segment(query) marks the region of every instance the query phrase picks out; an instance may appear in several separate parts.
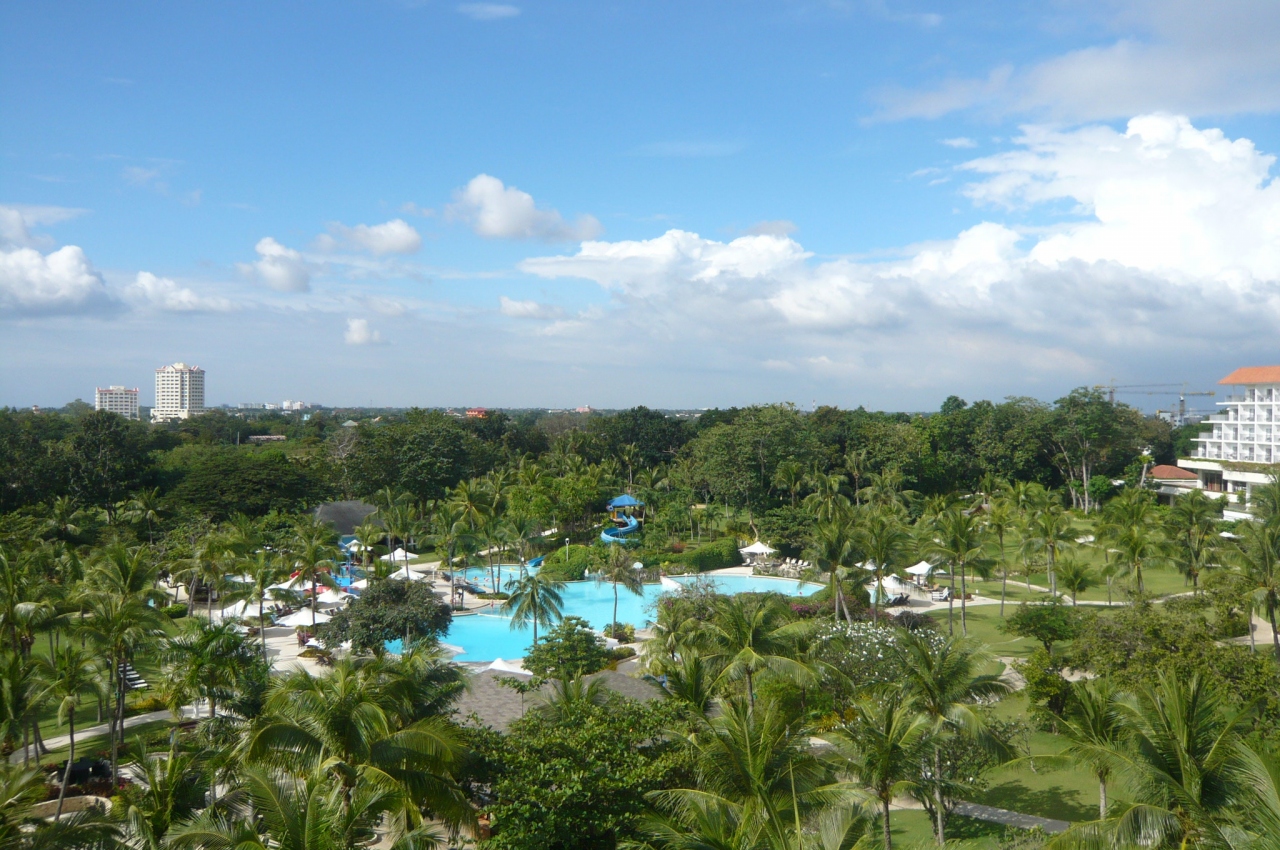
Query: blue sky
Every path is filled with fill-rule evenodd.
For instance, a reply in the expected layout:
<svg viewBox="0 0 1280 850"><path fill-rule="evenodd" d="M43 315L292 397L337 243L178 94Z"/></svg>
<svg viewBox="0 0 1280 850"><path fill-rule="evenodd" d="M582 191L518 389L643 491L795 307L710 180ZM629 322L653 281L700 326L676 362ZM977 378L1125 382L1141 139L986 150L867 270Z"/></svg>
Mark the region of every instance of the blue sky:
<svg viewBox="0 0 1280 850"><path fill-rule="evenodd" d="M0 9L0 405L59 404L106 384L139 385L148 400L153 368L179 359L206 367L210 403L301 398L327 404L705 406L784 400L907 409L932 409L945 397L1055 396L1075 385L1107 381L1211 383L1237 365L1273 362L1280 305L1280 189L1272 183L1280 136L1280 9L1264 2L984 3L470 3L370 1L297 3L9 4Z"/></svg>

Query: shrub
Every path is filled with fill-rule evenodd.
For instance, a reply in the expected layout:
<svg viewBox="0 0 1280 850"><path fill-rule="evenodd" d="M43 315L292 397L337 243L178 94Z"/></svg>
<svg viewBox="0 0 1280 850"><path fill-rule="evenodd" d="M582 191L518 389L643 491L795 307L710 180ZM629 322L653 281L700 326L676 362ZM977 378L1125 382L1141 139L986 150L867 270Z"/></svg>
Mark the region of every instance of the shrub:
<svg viewBox="0 0 1280 850"><path fill-rule="evenodd" d="M634 642L636 629L632 624L616 622L604 629L605 636L619 641L623 643L629 643Z"/></svg>
<svg viewBox="0 0 1280 850"><path fill-rule="evenodd" d="M475 598L482 600L505 600L509 598L510 594L504 591L498 592L485 592L477 594Z"/></svg>
<svg viewBox="0 0 1280 850"><path fill-rule="evenodd" d="M611 661L615 663L636 656L636 650L628 646L621 646L606 650Z"/></svg>
<svg viewBox="0 0 1280 850"><path fill-rule="evenodd" d="M668 560L672 563L680 564L695 572L701 572L743 564L736 538L727 537L703 545L691 551L687 551L679 555L674 555Z"/></svg>
<svg viewBox="0 0 1280 850"><path fill-rule="evenodd" d="M570 545L568 549L568 559L564 547L560 547L548 554L539 570L539 574L548 578L561 581L579 581L584 579L587 569L591 567L595 560L591 547L583 545Z"/></svg>
<svg viewBox="0 0 1280 850"><path fill-rule="evenodd" d="M524 668L536 676L547 678L575 678L601 670L608 664L609 658L603 639L594 632L586 620L575 616L566 616L559 624L539 639L536 645L530 648L523 662Z"/></svg>
<svg viewBox="0 0 1280 850"><path fill-rule="evenodd" d="M926 614L905 610L893 616L890 620L893 624L909 631L936 630L938 625L937 620Z"/></svg>
<svg viewBox="0 0 1280 850"><path fill-rule="evenodd" d="M166 615L172 619L179 619L188 615L188 605L185 603L174 603L160 609L160 613Z"/></svg>
<svg viewBox="0 0 1280 850"><path fill-rule="evenodd" d="M141 713L146 713L163 710L169 707L167 703L159 696L152 694L145 694L141 695L132 695L127 704L127 709L132 712Z"/></svg>
<svg viewBox="0 0 1280 850"><path fill-rule="evenodd" d="M376 582L344 610L339 611L328 623L320 624L318 628L321 641L329 648L351 639L354 651L381 654L386 641L406 638L413 639L435 637L447 631L451 621L451 612L446 603L437 596L429 583L389 579Z"/></svg>

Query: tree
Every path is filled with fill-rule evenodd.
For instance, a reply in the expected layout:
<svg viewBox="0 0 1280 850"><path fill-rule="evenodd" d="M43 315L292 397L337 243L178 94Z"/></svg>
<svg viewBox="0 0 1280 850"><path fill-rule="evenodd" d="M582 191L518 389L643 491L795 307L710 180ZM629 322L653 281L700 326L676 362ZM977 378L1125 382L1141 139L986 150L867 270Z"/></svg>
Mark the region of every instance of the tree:
<svg viewBox="0 0 1280 850"><path fill-rule="evenodd" d="M1145 564L1165 559L1165 547L1157 535L1156 528L1152 520L1153 505L1151 496L1147 491L1131 489L1111 501L1106 509L1100 535L1116 552L1117 562L1122 570L1133 577L1135 601L1142 596L1144 589L1142 572Z"/></svg>
<svg viewBox="0 0 1280 850"><path fill-rule="evenodd" d="M722 665L721 684L740 680L744 682L749 705L755 705L755 677L766 670L798 682L816 682L816 674L797 658L799 639L810 630L805 622L792 622L790 610L780 597L769 594L741 594L724 598L718 603L714 616L697 635L700 648Z"/></svg>
<svg viewBox="0 0 1280 850"><path fill-rule="evenodd" d="M618 590L620 585L637 596L642 596L644 587L641 573L632 566L632 560L623 546L615 543L608 546L608 553L599 576L599 581L607 581L612 585L613 595L613 613L608 632L610 637L617 638L613 631L617 625Z"/></svg>
<svg viewBox="0 0 1280 850"><path fill-rule="evenodd" d="M1057 595L1056 574L1056 561L1063 549L1071 547L1075 542L1075 533L1072 527L1070 516L1058 506L1049 504L1034 511L1028 518L1024 545L1032 551L1041 551L1047 555L1049 589L1051 593Z"/></svg>
<svg viewBox="0 0 1280 850"><path fill-rule="evenodd" d="M936 530L930 551L950 563L953 576L958 570L961 580L961 618L963 635L967 636L966 576L968 568L986 563L982 557L985 540L984 530L976 513L967 513L957 507L952 507L940 515L935 522ZM949 629L951 606L949 601Z"/></svg>
<svg viewBox="0 0 1280 850"><path fill-rule="evenodd" d="M944 795L942 755L949 739L959 737L974 740L994 750L1002 749L1000 742L989 733L987 724L977 704L978 700L1003 694L1009 689L997 676L980 672L988 663L988 657L965 639L950 638L938 644L911 632L896 646L904 672L902 685L905 694L915 699L918 708L929 720L933 727L930 737L932 771L924 785L931 786L935 818L935 836L940 847L945 844L946 805Z"/></svg>
<svg viewBox="0 0 1280 850"><path fill-rule="evenodd" d="M1030 603L1024 602L999 625L1002 632L1039 641L1048 655L1052 656L1054 642L1073 640L1080 632L1082 619L1079 613L1056 598L1051 598L1042 602Z"/></svg>
<svg viewBox="0 0 1280 850"><path fill-rule="evenodd" d="M161 850L169 831L175 824L193 817L201 810L206 808L210 782L211 752L201 749L183 750L176 737L171 740L167 754L152 754L141 741L136 742L128 769L134 779L120 791L125 808L123 819L128 823L137 847L147 850Z"/></svg>
<svg viewBox="0 0 1280 850"><path fill-rule="evenodd" d="M873 616L884 600L884 580L886 576L896 574L895 564L900 564L909 543L910 537L895 508L882 505L865 507L861 512L859 522L854 533L856 544L865 556L876 585L876 599L872 609Z"/></svg>
<svg viewBox="0 0 1280 850"><path fill-rule="evenodd" d="M540 573L509 580L506 586L510 595L503 603L502 610L511 615L511 628L515 629L532 623L534 645L537 645L537 633L539 625L548 626L560 620L562 616L561 610L563 582L542 577Z"/></svg>
<svg viewBox="0 0 1280 850"><path fill-rule="evenodd" d="M406 650L417 640L432 640L447 632L452 618L451 610L434 591L429 583L391 578L374 583L358 597L319 628L317 637L328 646L336 646L349 640L355 652L382 655L387 641L402 640Z"/></svg>
<svg viewBox="0 0 1280 850"><path fill-rule="evenodd" d="M216 717L218 700L232 697L241 673L255 662L256 654L233 625L227 623L214 625L194 618L187 618L183 621L183 631L165 642L161 655L168 664L171 689L178 706L191 697L200 697L208 700L210 718Z"/></svg>
<svg viewBox="0 0 1280 850"><path fill-rule="evenodd" d="M67 443L67 460L72 494L83 504L104 508L110 518L114 518L115 506L125 494L136 488L146 467L145 426L130 422L117 414L104 411L96 411L83 417Z"/></svg>
<svg viewBox="0 0 1280 850"><path fill-rule="evenodd" d="M1017 519L1013 503L1006 495L998 495L990 498L990 505L986 512L985 519L986 528L996 539L998 550L997 563L1001 576L1001 590L1000 617L1004 616L1008 574L1009 570L1006 558L1005 537L1016 527Z"/></svg>
<svg viewBox="0 0 1280 850"><path fill-rule="evenodd" d="M1072 696L1061 732L1072 740L1072 745L1065 750L1063 755L1088 767L1099 783L1099 821L1108 817L1108 782L1116 765L1109 752L1123 749L1127 732L1125 721L1126 697L1107 678L1072 683Z"/></svg>
<svg viewBox="0 0 1280 850"><path fill-rule="evenodd" d="M1172 559L1175 565L1192 583L1193 587L1197 589L1200 576L1213 560L1221 540L1216 531L1216 524L1221 515L1221 506L1217 501L1209 498L1200 490L1194 490L1176 499L1165 520L1167 537L1172 551Z"/></svg>
<svg viewBox="0 0 1280 850"><path fill-rule="evenodd" d="M1060 585L1070 594L1073 606L1077 604L1078 594L1086 591L1097 584L1098 577L1096 572L1083 563L1072 560L1067 560L1060 563L1057 572L1057 578Z"/></svg>
<svg viewBox="0 0 1280 850"><path fill-rule="evenodd" d="M35 816L35 806L44 801L46 789L43 771L9 763L7 758L0 761L0 847L10 850L74 850L93 848L111 848L120 844L121 835L118 827L96 812L80 813L68 819L49 822Z"/></svg>
<svg viewBox="0 0 1280 850"><path fill-rule="evenodd" d="M1253 598L1257 607L1265 611L1272 628L1274 648L1277 660L1280 660L1280 630L1277 626L1277 612L1280 608L1280 527L1273 523L1258 524L1248 523L1245 528L1243 538L1234 548L1233 558L1254 587Z"/></svg>
<svg viewBox="0 0 1280 850"><path fill-rule="evenodd" d="M536 676L571 680L601 670L608 664L609 656L602 639L592 630L587 620L574 616L567 616L531 647L522 663L525 668Z"/></svg>
<svg viewBox="0 0 1280 850"><path fill-rule="evenodd" d="M885 850L892 850L891 817L891 801L905 790L931 727L929 720L918 710L913 700L899 692L890 692L882 698L866 697L854 704L850 718L838 728L834 737L842 762L874 796L880 805Z"/></svg>
<svg viewBox="0 0 1280 850"><path fill-rule="evenodd" d="M1094 506L1089 490L1090 480L1099 468L1108 469L1118 466L1121 470L1136 453L1136 433L1141 416L1127 406L1108 401L1099 390L1079 388L1055 402L1048 422L1048 433L1054 463L1067 483L1073 504L1088 513Z"/></svg>
<svg viewBox="0 0 1280 850"><path fill-rule="evenodd" d="M315 627L316 599L318 586L335 587L332 572L335 565L333 559L339 552L333 541L333 530L326 526L301 524L295 527L292 545L294 574L293 586L310 585L310 603L313 631Z"/></svg>
<svg viewBox="0 0 1280 850"><path fill-rule="evenodd" d="M37 674L43 686L39 701L56 703L58 722L67 722L69 733L69 752L60 787L55 819L60 819L72 766L75 759L75 713L81 697L86 695L101 696L105 690L101 670L96 660L90 655L74 645L65 645L48 658L42 657L36 658Z"/></svg>
<svg viewBox="0 0 1280 850"><path fill-rule="evenodd" d="M813 541L808 551L808 555L813 561L817 568L829 574L831 595L835 620L840 620L843 608L846 618L850 619L844 603L842 581L854 560L854 542L852 538L850 524L844 521L837 520L818 524L814 530Z"/></svg>

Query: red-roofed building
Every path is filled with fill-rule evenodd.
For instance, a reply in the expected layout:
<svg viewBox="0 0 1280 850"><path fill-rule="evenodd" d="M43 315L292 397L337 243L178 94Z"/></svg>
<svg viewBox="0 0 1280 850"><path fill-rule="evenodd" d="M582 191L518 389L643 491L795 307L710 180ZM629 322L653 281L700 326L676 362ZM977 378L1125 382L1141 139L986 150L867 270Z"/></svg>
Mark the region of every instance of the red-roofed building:
<svg viewBox="0 0 1280 850"><path fill-rule="evenodd" d="M1178 466L1197 475L1195 486L1209 495L1228 499L1223 514L1229 520L1250 517L1248 508L1254 487L1267 483L1273 474L1280 471L1280 366L1240 367L1221 380L1220 384L1241 387L1241 393L1217 402L1222 411L1201 422L1205 430L1194 440L1198 444L1191 457L1178 459Z"/></svg>

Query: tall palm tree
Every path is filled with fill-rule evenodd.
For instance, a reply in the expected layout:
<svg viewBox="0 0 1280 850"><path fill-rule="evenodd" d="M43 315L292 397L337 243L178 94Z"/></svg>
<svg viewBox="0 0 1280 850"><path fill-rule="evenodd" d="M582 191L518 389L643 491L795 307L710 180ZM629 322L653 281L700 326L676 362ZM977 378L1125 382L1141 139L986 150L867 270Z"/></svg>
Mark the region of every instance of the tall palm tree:
<svg viewBox="0 0 1280 850"><path fill-rule="evenodd" d="M986 652L964 639L949 638L936 645L917 633L909 633L901 638L896 649L904 672L902 687L932 724L930 746L933 764L931 781L935 813L935 835L940 846L945 844L945 814L942 761L942 754L948 740L957 736L967 737L999 752L1002 748L990 733L977 701L1007 693L1008 687L997 676L981 672L990 663Z"/></svg>
<svg viewBox="0 0 1280 850"><path fill-rule="evenodd" d="M387 532L385 528L373 521L371 516L354 529L354 537L360 545L362 567L368 574L373 563L373 559L387 550L383 543L387 538Z"/></svg>
<svg viewBox="0 0 1280 850"><path fill-rule="evenodd" d="M598 577L599 582L607 581L612 585L613 595L613 610L610 628L610 637L618 637L613 632L617 624L617 614L619 585L637 596L643 596L644 586L640 572L634 568L625 548L619 544L611 544L604 565Z"/></svg>
<svg viewBox="0 0 1280 850"><path fill-rule="evenodd" d="M842 579L854 560L854 544L851 524L843 519L839 519L832 521L818 523L814 530L812 543L807 554L817 568L829 574L834 619L840 621L843 608L846 618L850 618L843 597Z"/></svg>
<svg viewBox="0 0 1280 850"><path fill-rule="evenodd" d="M881 504L864 509L854 533L855 544L866 559L866 565L871 569L876 588L876 598L872 607L873 617L877 615L878 608L883 604L885 594L883 581L889 575L895 575L911 541L910 535L897 508Z"/></svg>
<svg viewBox="0 0 1280 850"><path fill-rule="evenodd" d="M1124 782L1126 802L1104 819L1075 827L1058 840L1064 845L1081 844L1127 847L1222 847L1241 846L1231 838L1241 810L1238 805L1253 795L1250 752L1243 741L1253 722L1250 710L1233 711L1219 690L1195 674L1187 678L1166 670L1152 686L1140 688L1136 700L1119 705L1122 734L1118 743L1074 743L1079 754L1105 763Z"/></svg>
<svg viewBox="0 0 1280 850"><path fill-rule="evenodd" d="M312 525L300 525L295 527L292 548L294 577L293 586L310 586L310 605L314 630L315 622L317 590L319 586L336 587L332 573L335 566L334 559L339 552L332 539L332 531L327 527Z"/></svg>
<svg viewBox="0 0 1280 850"><path fill-rule="evenodd" d="M102 671L97 661L88 653L73 645L62 647L49 658L41 657L36 660L38 676L43 684L41 700L56 704L58 721L68 723L69 751L59 793L56 817L60 819L72 765L75 759L75 716L81 697L86 695L101 696L105 690Z"/></svg>
<svg viewBox="0 0 1280 850"><path fill-rule="evenodd" d="M265 604L276 592L274 586L282 583L289 578L290 572L281 559L273 553L262 550L248 564L248 573L252 580L246 591L246 602L257 606L257 611L262 658L267 659L267 649L265 629Z"/></svg>
<svg viewBox="0 0 1280 850"><path fill-rule="evenodd" d="M537 634L539 625L549 626L562 618L562 599L563 582L544 577L539 572L516 579L509 580L506 586L510 596L502 605L502 611L510 614L512 630L532 623L533 631L533 644L537 645Z"/></svg>
<svg viewBox="0 0 1280 850"><path fill-rule="evenodd" d="M166 754L152 754L141 740L136 741L130 753L130 762L126 768L133 781L125 790L123 799L127 807L122 817L128 824L136 847L140 850L162 850L169 830L180 822L191 818L207 806L207 796L210 789L210 752L200 749L181 749L175 735Z"/></svg>
<svg viewBox="0 0 1280 850"><path fill-rule="evenodd" d="M1274 523L1256 524L1246 522L1243 537L1233 549L1232 556L1253 587L1253 602L1257 608L1264 611L1272 627L1273 641L1276 657L1280 661L1280 630L1277 626L1277 612L1280 608L1280 528Z"/></svg>
<svg viewBox="0 0 1280 850"><path fill-rule="evenodd" d="M1105 820L1108 814L1108 782L1114 770L1114 761L1108 753L1123 748L1126 740L1125 710L1126 696L1108 679L1075 682L1072 686L1073 698L1069 704L1064 723L1059 730L1073 742L1064 752L1065 756L1088 767L1099 783L1099 820Z"/></svg>
<svg viewBox="0 0 1280 850"><path fill-rule="evenodd" d="M1075 536L1072 528L1070 516L1057 504L1047 504L1028 515L1025 544L1034 551L1044 552L1047 558L1049 589L1052 594L1057 595L1056 574L1056 562L1061 552L1075 544Z"/></svg>
<svg viewBox="0 0 1280 850"><path fill-rule="evenodd" d="M139 490L127 501L124 512L126 517L132 522L142 522L146 524L148 533L148 544L154 546L154 525L161 520L160 496L158 488Z"/></svg>
<svg viewBox="0 0 1280 850"><path fill-rule="evenodd" d="M232 696L239 674L253 662L255 653L248 647L243 637L229 624L212 624L196 619L187 618L180 633L166 641L162 648L161 657L168 664L171 689L178 704L185 703L189 697L201 697L208 700L210 718L216 717L218 700Z"/></svg>
<svg viewBox="0 0 1280 850"><path fill-rule="evenodd" d="M917 708L914 700L898 691L886 693L882 698L868 696L855 703L848 718L829 738L836 745L841 765L852 772L861 784L867 787L878 801L881 810L884 850L892 850L891 817L890 805L894 797L902 794L918 761L924 743L932 727L931 721Z"/></svg>
<svg viewBox="0 0 1280 850"><path fill-rule="evenodd" d="M970 568L985 566L983 551L986 541L986 534L981 521L976 513L968 513L955 506L942 513L935 522L935 534L930 551L950 564L953 584L955 574L959 574L961 582L960 593L962 634L967 637L967 573ZM952 605L949 599L949 630L952 629L951 617Z"/></svg>
<svg viewBox="0 0 1280 850"><path fill-rule="evenodd" d="M1007 591L1008 567L1006 556L1005 537L1016 528L1018 521L1013 502L1005 495L997 495L991 499L984 520L988 531L995 537L998 552L997 563L1001 576L1001 589L1000 616L1003 618Z"/></svg>
<svg viewBox="0 0 1280 850"><path fill-rule="evenodd" d="M807 477L807 482L813 490L804 500L805 506L821 521L832 521L850 506L849 500L842 492L845 481L844 476L838 473L827 474L816 471Z"/></svg>
<svg viewBox="0 0 1280 850"><path fill-rule="evenodd" d="M1198 580L1202 572L1212 563L1221 539L1216 532L1216 522L1221 516L1221 508L1217 501L1209 498L1200 490L1193 490L1184 496L1177 498L1165 519L1166 532L1175 566L1190 580L1194 588L1199 588Z"/></svg>
<svg viewBox="0 0 1280 850"><path fill-rule="evenodd" d="M721 684L740 680L744 682L749 706L755 707L755 678L763 672L770 671L800 683L814 683L817 678L813 670L798 659L801 639L810 631L809 623L792 621L790 609L781 598L770 594L741 594L720 599L713 618L703 626L696 637L700 648L722 665Z"/></svg>
<svg viewBox="0 0 1280 850"><path fill-rule="evenodd" d="M868 454L866 450L859 450L849 449L844 456L844 468L851 482L856 504L861 505L860 485L862 480L868 472Z"/></svg>
<svg viewBox="0 0 1280 850"><path fill-rule="evenodd" d="M789 494L792 508L796 506L800 490L804 487L806 475L803 465L797 461L787 460L779 463L776 468L773 480L774 485L781 488Z"/></svg>

